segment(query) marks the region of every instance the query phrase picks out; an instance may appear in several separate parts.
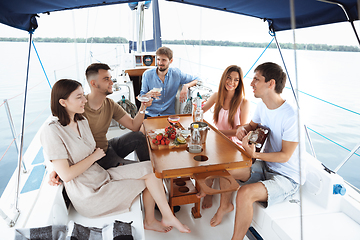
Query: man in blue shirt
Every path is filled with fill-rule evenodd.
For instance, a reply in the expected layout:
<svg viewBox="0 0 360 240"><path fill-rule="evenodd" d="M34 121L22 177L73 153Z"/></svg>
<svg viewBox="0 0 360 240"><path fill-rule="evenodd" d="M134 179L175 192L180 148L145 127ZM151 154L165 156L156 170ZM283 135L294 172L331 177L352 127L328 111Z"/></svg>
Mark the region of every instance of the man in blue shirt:
<svg viewBox="0 0 360 240"><path fill-rule="evenodd" d="M173 53L171 49L167 47L161 47L156 51L157 61L157 68L150 69L144 72L142 78L142 85L140 93L142 95L150 92L151 96L155 97L151 106L146 109L148 111L147 116L154 117L154 116L171 115L175 114L175 106L176 94L180 85L183 85L180 95L180 102L185 102L187 99L188 88L196 85L198 78L188 74L184 73L178 68L168 68L173 61ZM161 88L161 92L156 92L156 88Z"/></svg>

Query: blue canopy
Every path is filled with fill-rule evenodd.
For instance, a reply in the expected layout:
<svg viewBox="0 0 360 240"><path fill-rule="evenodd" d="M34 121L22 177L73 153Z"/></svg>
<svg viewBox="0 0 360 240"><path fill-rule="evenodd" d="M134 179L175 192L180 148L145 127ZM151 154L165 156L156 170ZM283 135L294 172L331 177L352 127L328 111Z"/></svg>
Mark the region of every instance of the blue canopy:
<svg viewBox="0 0 360 240"><path fill-rule="evenodd" d="M36 14L57 11L98 6L121 3L136 2L131 0L117 0L115 1L109 0L45 0L0 0L0 22L2 23L22 30L31 31L37 28ZM291 29L290 16L290 5L288 0L170 0L172 1L214 9L260 18L268 21L271 28L276 31ZM348 20L342 8L335 4L328 3L323 0L294 0L295 4L296 28L301 28L346 21L351 21L359 20L359 16L357 4L357 0L339 0L335 2L342 4L348 15Z"/></svg>

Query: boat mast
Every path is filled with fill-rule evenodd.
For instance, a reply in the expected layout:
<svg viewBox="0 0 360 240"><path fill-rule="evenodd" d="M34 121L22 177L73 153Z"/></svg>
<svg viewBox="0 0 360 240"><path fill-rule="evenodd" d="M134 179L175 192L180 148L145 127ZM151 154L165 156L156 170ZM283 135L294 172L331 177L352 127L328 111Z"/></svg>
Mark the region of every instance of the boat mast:
<svg viewBox="0 0 360 240"><path fill-rule="evenodd" d="M142 47L144 28L144 12L145 6L144 8L144 3L140 2L139 1L137 8L137 24L138 28L137 35L137 53L142 53ZM145 43L145 47L146 49L146 45Z"/></svg>

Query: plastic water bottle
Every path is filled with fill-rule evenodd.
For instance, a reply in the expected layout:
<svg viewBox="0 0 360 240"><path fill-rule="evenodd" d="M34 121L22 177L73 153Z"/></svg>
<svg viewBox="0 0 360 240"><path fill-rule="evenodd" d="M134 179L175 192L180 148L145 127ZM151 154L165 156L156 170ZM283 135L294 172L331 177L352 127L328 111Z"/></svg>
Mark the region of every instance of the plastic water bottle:
<svg viewBox="0 0 360 240"><path fill-rule="evenodd" d="M189 147L189 152L192 153L200 153L202 150L201 141L201 137L198 127L199 129L199 125L197 124L193 124L193 130L191 136L191 141Z"/></svg>
<svg viewBox="0 0 360 240"><path fill-rule="evenodd" d="M201 101L202 99L198 96L196 99L196 110L195 110L193 118L194 122L202 122L203 120L203 111L201 107Z"/></svg>

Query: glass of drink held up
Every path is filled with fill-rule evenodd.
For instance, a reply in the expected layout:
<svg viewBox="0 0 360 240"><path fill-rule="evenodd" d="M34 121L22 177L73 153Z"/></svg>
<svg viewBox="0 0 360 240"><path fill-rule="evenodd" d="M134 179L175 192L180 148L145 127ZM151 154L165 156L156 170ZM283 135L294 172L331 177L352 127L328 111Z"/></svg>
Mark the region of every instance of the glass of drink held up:
<svg viewBox="0 0 360 240"><path fill-rule="evenodd" d="M162 87L158 87L160 88L153 88L151 91L151 92L156 93L160 93L162 91ZM158 96L156 96L156 99L160 99L160 97Z"/></svg>
<svg viewBox="0 0 360 240"><path fill-rule="evenodd" d="M150 101L151 98L152 97L145 94L143 95L138 95L137 98L140 102L146 102ZM146 108L146 106L144 110L142 110L138 111L142 114L144 114L149 113L145 110Z"/></svg>

